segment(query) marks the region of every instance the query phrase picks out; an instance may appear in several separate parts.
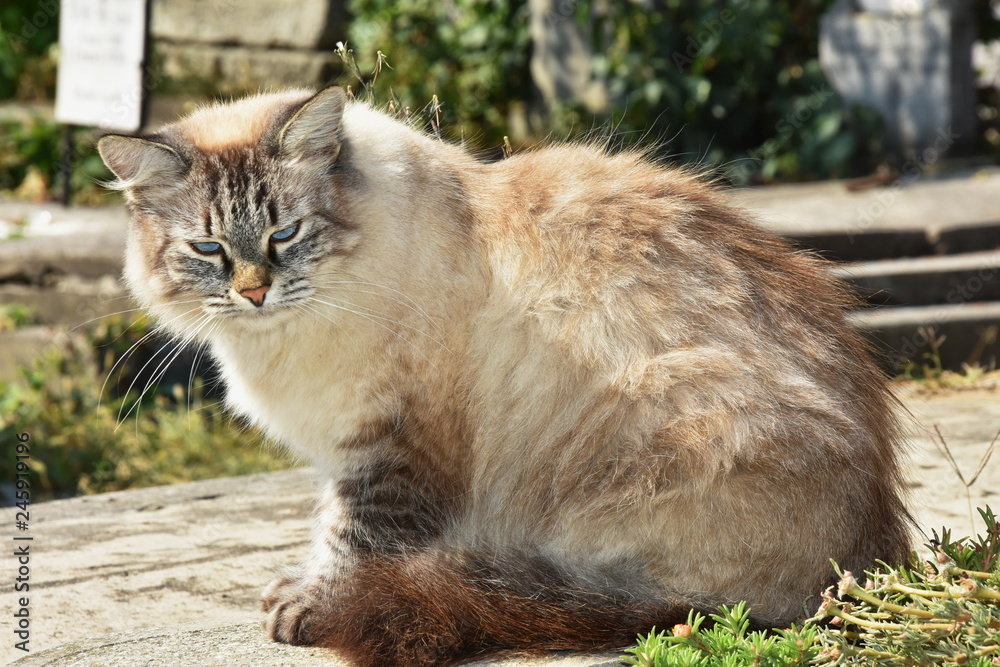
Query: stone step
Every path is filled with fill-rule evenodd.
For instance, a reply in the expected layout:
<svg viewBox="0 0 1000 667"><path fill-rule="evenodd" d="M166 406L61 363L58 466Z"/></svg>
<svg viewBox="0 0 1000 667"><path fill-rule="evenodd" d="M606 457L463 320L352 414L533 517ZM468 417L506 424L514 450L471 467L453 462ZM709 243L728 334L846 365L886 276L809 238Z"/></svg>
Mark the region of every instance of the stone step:
<svg viewBox="0 0 1000 667"><path fill-rule="evenodd" d="M852 313L849 319L867 334L881 353L886 366L898 371L907 360L932 365L932 359L926 355L937 354L944 369L960 369L965 364L979 364L988 368L994 368L1000 355L1000 342L997 337L1000 330L1000 302L971 302L967 303L906 307L878 308ZM936 353L931 335L940 342Z"/></svg>
<svg viewBox="0 0 1000 667"><path fill-rule="evenodd" d="M1000 247L1000 168L987 168L929 180L907 175L890 185L858 191L849 191L842 182L833 181L730 190L731 200L751 212L763 226L839 261L867 261L886 258L980 251Z"/></svg>
<svg viewBox="0 0 1000 667"><path fill-rule="evenodd" d="M24 284L17 282L0 282L0 304L12 304L29 306L36 321L35 325L8 331L0 331L0 380L11 380L19 377L18 367L28 366L48 349L64 347L69 341L83 346L87 334L103 320L111 315L119 315L129 321L135 320L139 313L117 280L109 275L94 279L86 279L71 274L60 277L50 276L44 281L47 285Z"/></svg>
<svg viewBox="0 0 1000 667"><path fill-rule="evenodd" d="M62 328L51 326L35 326L21 328L0 333L0 382L14 380L20 377L19 368L23 366L30 366L33 361L51 349L62 348L70 341L69 335Z"/></svg>
<svg viewBox="0 0 1000 667"><path fill-rule="evenodd" d="M43 286L13 282L0 283L0 304L14 304L30 306L39 324L53 325L57 324L72 328L88 328L107 317L118 314L130 320L137 316L135 305L115 278L109 275L89 280L72 275L52 280L50 285Z"/></svg>
<svg viewBox="0 0 1000 667"><path fill-rule="evenodd" d="M67 208L51 204L15 204L5 203L0 211L0 281L44 285L53 276L77 275L83 278L96 279L107 275L118 276L122 269L127 215L122 206L95 208Z"/></svg>
<svg viewBox="0 0 1000 667"><path fill-rule="evenodd" d="M833 273L853 285L872 306L916 306L948 304L952 305L980 301L1000 301L1000 250L948 255L854 263L835 267Z"/></svg>
<svg viewBox="0 0 1000 667"><path fill-rule="evenodd" d="M849 231L818 233L799 231L789 231L784 234L798 245L818 252L828 259L840 262L861 262L897 258L906 258L974 252L1000 247L1000 222L988 221L979 224L917 228L892 231L868 231L855 234Z"/></svg>

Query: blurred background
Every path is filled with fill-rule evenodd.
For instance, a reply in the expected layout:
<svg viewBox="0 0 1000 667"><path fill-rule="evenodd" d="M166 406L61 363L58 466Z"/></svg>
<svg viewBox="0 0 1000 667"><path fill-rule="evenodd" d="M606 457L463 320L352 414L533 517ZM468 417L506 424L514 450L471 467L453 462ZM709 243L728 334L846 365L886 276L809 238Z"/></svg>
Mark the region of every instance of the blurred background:
<svg viewBox="0 0 1000 667"><path fill-rule="evenodd" d="M343 42L352 50L361 74L370 80L380 50L386 61L374 98L422 111L436 95L445 135L486 151L497 150L506 135L515 148L601 129L622 143L656 144L676 161L698 163L738 185L860 176L931 145L938 130L948 126L959 138L947 156L994 164L1000 152L1000 31L996 3L989 0L840 0L767 1L755 0L510 0L401 0L269 0L200 2L196 0L150 1L147 125L159 125L207 99L296 86L315 88L337 79L359 88L335 49ZM58 191L59 135L51 117L59 58L59 0L6 0L0 11L1 190L6 198L43 199ZM108 198L89 180L105 176L87 146L80 145L74 192L77 203L100 203ZM92 144L92 137L82 134L80 144Z"/></svg>
<svg viewBox="0 0 1000 667"><path fill-rule="evenodd" d="M211 99L297 86L315 88L337 80L357 94L489 159L552 141L599 136L615 147L643 146L674 162L695 165L733 188L738 202L763 212L764 224L841 263L837 269L864 297L856 318L880 347L887 373L912 381L961 384L988 381L995 369L1000 305L997 252L1000 242L1000 4L995 0L692 0L150 0L144 124L153 128ZM39 488L52 497L285 467L291 462L268 446L220 411L210 359L159 339L126 298L117 279L125 219L119 195L102 190L97 182L109 177L93 147L101 128L64 129L53 116L59 58L59 0L5 0L0 8L0 422L3 447L24 429L45 449L32 460ZM73 156L68 185L59 167L65 154ZM6 458L0 462L0 487L12 478ZM69 191L71 207L56 204Z"/></svg>

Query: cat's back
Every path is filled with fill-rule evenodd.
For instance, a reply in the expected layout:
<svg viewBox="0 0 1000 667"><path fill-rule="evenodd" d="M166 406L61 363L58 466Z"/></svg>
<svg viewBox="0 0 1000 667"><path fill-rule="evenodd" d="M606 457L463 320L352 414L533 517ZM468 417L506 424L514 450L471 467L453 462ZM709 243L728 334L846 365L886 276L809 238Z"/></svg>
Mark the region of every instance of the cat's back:
<svg viewBox="0 0 1000 667"><path fill-rule="evenodd" d="M481 229L495 281L526 308L558 315L574 312L617 317L616 307L629 311L628 315L606 333L631 336L628 323L658 335L642 337L659 349L690 337L695 330L713 329L717 338L731 331L734 342L754 329L771 329L791 338L808 321L810 332L829 333L832 338L854 338L843 320L843 309L854 301L851 295L829 275L826 261L798 250L759 227L751 215L730 203L726 192L692 171L662 166L633 151L611 154L589 144L553 147L518 155L491 166L493 186L478 204L483 212ZM802 294L810 294L808 309L801 302Z"/></svg>

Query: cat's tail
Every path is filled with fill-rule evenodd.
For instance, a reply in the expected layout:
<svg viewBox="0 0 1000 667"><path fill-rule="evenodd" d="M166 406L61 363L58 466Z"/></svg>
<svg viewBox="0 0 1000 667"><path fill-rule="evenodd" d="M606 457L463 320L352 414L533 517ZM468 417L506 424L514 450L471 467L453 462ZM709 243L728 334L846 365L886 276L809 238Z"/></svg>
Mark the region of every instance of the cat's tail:
<svg viewBox="0 0 1000 667"><path fill-rule="evenodd" d="M635 643L637 634L653 627L668 628L687 619L693 601L660 596L647 599L608 586L605 591L570 575L543 559L519 555L499 557L466 554L460 558L440 553L428 552L365 562L352 575L351 593L338 601L338 610L316 643L333 649L358 667L445 665L486 654L501 652L534 652L542 650L620 650Z"/></svg>

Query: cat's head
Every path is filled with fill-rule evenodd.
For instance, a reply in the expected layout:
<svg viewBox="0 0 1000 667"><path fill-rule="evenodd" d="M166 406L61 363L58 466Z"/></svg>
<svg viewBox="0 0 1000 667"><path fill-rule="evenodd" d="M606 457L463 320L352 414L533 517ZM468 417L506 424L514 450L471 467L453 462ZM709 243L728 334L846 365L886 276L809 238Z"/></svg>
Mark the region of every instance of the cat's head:
<svg viewBox="0 0 1000 667"><path fill-rule="evenodd" d="M118 179L110 186L124 191L131 213L125 275L133 294L169 328L186 335L215 326L271 326L309 307L309 300L358 241L342 191L352 176L342 165L344 150L342 128L346 99L340 87L330 87L314 95L302 91L253 97L241 101L202 109L154 134L139 136L106 135L98 143L101 156Z"/></svg>

